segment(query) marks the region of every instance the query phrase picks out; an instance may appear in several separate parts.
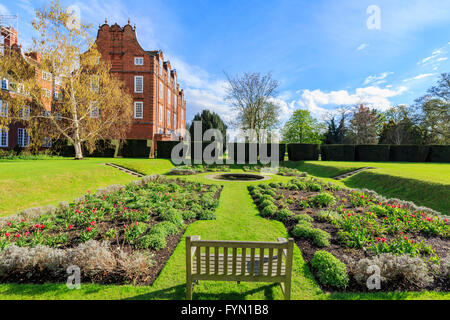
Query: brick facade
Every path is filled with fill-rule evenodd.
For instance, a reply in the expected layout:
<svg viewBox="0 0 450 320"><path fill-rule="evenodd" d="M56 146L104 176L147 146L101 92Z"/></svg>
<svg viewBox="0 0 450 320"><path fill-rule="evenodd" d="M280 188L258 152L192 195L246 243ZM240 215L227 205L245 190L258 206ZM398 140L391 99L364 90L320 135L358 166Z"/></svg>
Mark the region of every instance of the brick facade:
<svg viewBox="0 0 450 320"><path fill-rule="evenodd" d="M135 103L142 107L142 113L135 114L136 108L133 104L134 116L133 123L127 138L132 139L142 139L153 140L156 147L156 140L166 140L169 136L173 141L181 138L174 130L185 129L186 105L183 90L180 90L177 80L177 74L168 61L164 62L164 57L162 51L145 51L140 45L136 36L136 28L128 24L121 28L118 24L110 25L106 23L99 27L96 41L97 47L103 59L108 59L112 65L111 72L123 80L133 97ZM142 77L143 81L142 90L136 90L136 81L138 88L140 79L135 77Z"/></svg>

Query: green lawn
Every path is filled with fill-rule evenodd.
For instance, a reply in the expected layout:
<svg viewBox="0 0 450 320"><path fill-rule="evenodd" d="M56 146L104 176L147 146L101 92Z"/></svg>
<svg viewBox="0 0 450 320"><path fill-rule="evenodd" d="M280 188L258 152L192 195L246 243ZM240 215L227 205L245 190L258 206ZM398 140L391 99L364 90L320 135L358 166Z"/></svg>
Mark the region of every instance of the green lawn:
<svg viewBox="0 0 450 320"><path fill-rule="evenodd" d="M348 162L306 161L307 162L290 163L289 166L294 167L319 177L328 179L350 171L365 167L374 167L378 169L371 169L357 174L341 181L341 184L351 188L365 188L373 190L386 197L391 198L397 198L414 202L418 205L429 207L447 215L450 215L450 164L438 163L402 163Z"/></svg>
<svg viewBox="0 0 450 320"><path fill-rule="evenodd" d="M71 201L84 194L89 190L93 192L99 188L114 184L124 184L136 179L131 176L111 167L102 164L113 161L120 165L121 159L88 159L80 161L75 161L71 159L59 159L57 160L32 160L0 161L0 184L1 188L0 197L0 216L9 215L24 209L38 206L55 205L62 201ZM164 160L152 160L151 165L156 173L165 173L171 165L170 161ZM136 163L143 163L147 160L126 159L130 166Z"/></svg>
<svg viewBox="0 0 450 320"><path fill-rule="evenodd" d="M212 181L205 178L206 174L197 176L190 176L185 179L208 183L216 183L224 185L217 211L217 220L211 221L199 221L189 226L184 236L158 278L152 286L142 287L87 284L82 284L82 290L68 290L64 284L28 285L6 284L0 286L0 299L170 299L184 299L185 293L185 235L200 235L202 239L231 240L275 241L279 237L287 237L286 230L280 222L267 220L260 217L256 208L246 188L250 183ZM297 299L450 299L450 293L438 293L432 292L414 293L338 294L324 294L314 280L302 257L299 249L295 246L292 298ZM242 283L238 285L233 282L201 282L194 290L194 299L282 299L282 294L279 286L270 284ZM108 161L134 169L145 174L163 173L171 167L170 163L159 160L114 159ZM85 161L87 175L97 175L98 167L105 168L98 165L106 160L93 159ZM289 177L274 176L272 181L287 181ZM84 187L74 198L86 192ZM0 178L5 180L4 175L0 170ZM108 177L113 177L115 172L110 172ZM105 176L103 180L95 179L100 183L104 182ZM65 166L73 166L69 161ZM41 168L47 168L44 164L40 164ZM38 169L34 175L40 174ZM236 168L232 171L241 171ZM77 193L73 188L71 192ZM55 184L53 188L58 189ZM63 195L69 196L67 192ZM26 190L26 186L21 187Z"/></svg>

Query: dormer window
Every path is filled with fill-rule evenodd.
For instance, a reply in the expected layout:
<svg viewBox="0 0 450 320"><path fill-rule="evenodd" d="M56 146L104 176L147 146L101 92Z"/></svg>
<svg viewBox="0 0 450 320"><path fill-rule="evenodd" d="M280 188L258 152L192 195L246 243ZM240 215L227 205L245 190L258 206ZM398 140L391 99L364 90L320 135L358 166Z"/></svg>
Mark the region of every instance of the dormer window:
<svg viewBox="0 0 450 320"><path fill-rule="evenodd" d="M137 66L143 66L144 64L144 58L142 57L135 57L134 60L134 64Z"/></svg>
<svg viewBox="0 0 450 320"><path fill-rule="evenodd" d="M163 63L162 59L159 59L159 73L162 78L163 75Z"/></svg>

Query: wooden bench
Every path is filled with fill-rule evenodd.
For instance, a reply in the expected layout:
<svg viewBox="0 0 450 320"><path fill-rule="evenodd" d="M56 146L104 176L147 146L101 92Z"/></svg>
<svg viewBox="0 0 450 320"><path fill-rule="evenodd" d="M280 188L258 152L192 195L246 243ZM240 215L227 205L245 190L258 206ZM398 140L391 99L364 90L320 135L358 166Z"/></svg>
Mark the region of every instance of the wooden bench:
<svg viewBox="0 0 450 320"><path fill-rule="evenodd" d="M216 281L259 282L280 283L284 296L285 300L290 300L293 253L294 240L279 238L277 242L252 242L230 241L206 241L200 240L200 236L188 236L186 239L186 300L192 300L193 287L199 280Z"/></svg>

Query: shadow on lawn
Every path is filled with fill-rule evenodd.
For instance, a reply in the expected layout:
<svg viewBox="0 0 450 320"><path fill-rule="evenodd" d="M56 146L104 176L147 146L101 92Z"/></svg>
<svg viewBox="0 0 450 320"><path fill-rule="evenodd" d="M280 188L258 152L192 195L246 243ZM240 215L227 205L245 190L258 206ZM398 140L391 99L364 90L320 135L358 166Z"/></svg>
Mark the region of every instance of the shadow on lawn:
<svg viewBox="0 0 450 320"><path fill-rule="evenodd" d="M194 287L193 300L246 300L247 296L263 291L265 299L269 300L273 300L274 298L273 288L277 286L277 284L270 284L272 285L267 285L243 292L238 292L234 291L219 293L212 293L196 292ZM172 300L185 300L186 285L184 284L169 288L148 293L124 299L125 300L165 300L163 299Z"/></svg>

